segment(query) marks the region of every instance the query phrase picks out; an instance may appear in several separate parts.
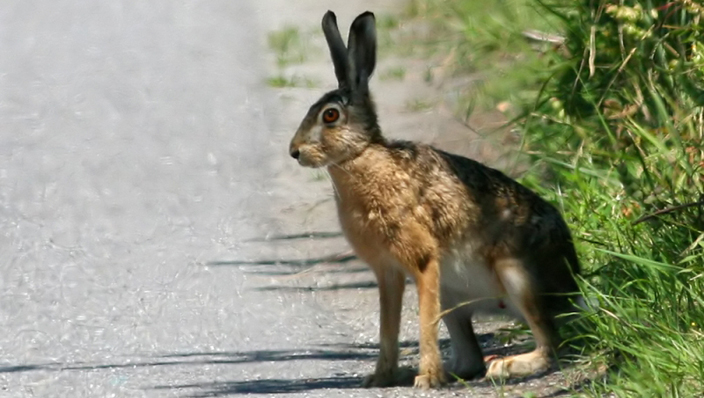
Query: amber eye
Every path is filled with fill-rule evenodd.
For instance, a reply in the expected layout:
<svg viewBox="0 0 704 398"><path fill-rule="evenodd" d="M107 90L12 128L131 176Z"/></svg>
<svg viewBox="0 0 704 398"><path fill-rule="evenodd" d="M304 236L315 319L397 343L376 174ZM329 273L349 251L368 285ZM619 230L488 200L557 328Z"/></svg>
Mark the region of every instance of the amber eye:
<svg viewBox="0 0 704 398"><path fill-rule="evenodd" d="M329 108L324 111L322 119L323 118L324 123L332 123L338 120L340 115L339 111L337 109L333 108Z"/></svg>

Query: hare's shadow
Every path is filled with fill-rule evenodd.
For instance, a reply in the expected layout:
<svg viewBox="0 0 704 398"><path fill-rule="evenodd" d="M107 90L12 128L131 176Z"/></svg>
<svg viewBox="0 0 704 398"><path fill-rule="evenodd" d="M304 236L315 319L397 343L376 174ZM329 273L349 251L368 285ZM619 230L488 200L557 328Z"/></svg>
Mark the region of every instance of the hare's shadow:
<svg viewBox="0 0 704 398"><path fill-rule="evenodd" d="M281 378L217 381L198 383L153 386L148 389L181 391L183 396L200 398L205 397L218 397L243 394L262 395L289 394L320 390L348 390L361 388L365 374L348 374L338 373L325 377L289 379ZM378 344L365 343L363 344L340 344L322 345L319 349L298 351L262 351L250 352L242 358L243 353L218 352L214 353L188 353L170 354L162 357L185 363L192 361L193 364L212 363L291 361L302 360L345 361L352 360L372 362L378 356ZM399 370L396 382L397 387L412 387L418 368L403 366ZM490 380L480 379L450 384L448 388L463 390L469 385L473 387L496 388L496 384ZM417 341L404 341L399 345L409 351L408 358L417 355L418 347ZM514 385L538 378L543 376L537 375L526 379L505 381L503 385ZM491 339L491 334L478 335L480 341ZM449 346L449 340L443 339L440 346L446 350ZM240 356L238 360L233 360L232 355ZM499 353L502 348L488 352ZM449 377L451 382L459 381Z"/></svg>

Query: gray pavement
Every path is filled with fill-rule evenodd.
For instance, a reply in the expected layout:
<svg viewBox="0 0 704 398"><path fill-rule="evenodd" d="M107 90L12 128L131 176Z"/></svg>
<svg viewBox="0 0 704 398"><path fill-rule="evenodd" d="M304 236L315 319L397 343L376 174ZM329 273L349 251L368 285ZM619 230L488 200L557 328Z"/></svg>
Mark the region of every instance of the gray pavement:
<svg viewBox="0 0 704 398"><path fill-rule="evenodd" d="M292 393L357 384L357 376L343 371L341 363L369 362L369 354L349 353L334 347L346 341L334 319L314 303L286 298L285 293L248 289L248 275L238 267L208 266L209 261L247 256L242 241L276 227L277 220L271 214L271 159L287 153L271 136L277 113L263 84L265 76L261 29L252 1L112 1L106 2L7 0L0 3L0 397L105 397L210 396L243 393ZM316 347L328 345L326 351L308 345L314 335Z"/></svg>
<svg viewBox="0 0 704 398"><path fill-rule="evenodd" d="M331 186L322 173L297 167L287 156L288 140L307 108L334 80L327 58L319 54L308 64L295 67L318 78L323 88L274 90L264 84L273 62L265 47L267 32L293 23L305 29L316 28L325 9L331 8L339 12L342 27L362 10L393 11L404 1L328 0L322 7L317 0L152 0L148 1L4 0L0 4L0 397L197 397L254 394L264 396L358 397L459 396L505 396L506 392L485 381L473 382L469 391L460 384L439 391L421 392L406 387L368 390L358 388L363 376L372 371L377 354L378 314L375 282L365 266L356 261L307 263L294 261L344 253L348 249L342 238L251 240L306 231L337 231ZM404 138L448 137L459 142L468 142L464 128L457 134L440 115L408 114L405 104L413 96L427 96L423 61L401 60L412 72L404 82L377 82L382 122ZM403 364L412 365L417 358L417 316L413 288L408 289L401 335ZM497 323L476 326L488 346ZM523 391L533 390L534 381L517 385ZM561 382L554 377L544 379L543 386Z"/></svg>

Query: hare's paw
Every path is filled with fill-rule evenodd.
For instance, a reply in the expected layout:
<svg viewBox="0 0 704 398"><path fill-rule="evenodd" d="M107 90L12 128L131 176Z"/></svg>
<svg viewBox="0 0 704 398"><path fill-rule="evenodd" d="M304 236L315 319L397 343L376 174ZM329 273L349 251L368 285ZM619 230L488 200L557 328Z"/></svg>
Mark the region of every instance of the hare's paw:
<svg viewBox="0 0 704 398"><path fill-rule="evenodd" d="M486 378L497 379L504 379L525 377L541 373L549 369L551 364L550 357L543 352L537 350L532 352L493 360L489 365L486 374Z"/></svg>
<svg viewBox="0 0 704 398"><path fill-rule="evenodd" d="M362 385L364 388L383 387L387 387L392 386L396 384L396 376L395 372L391 371L387 371L383 372L376 372L373 374L367 376L364 380Z"/></svg>
<svg viewBox="0 0 704 398"><path fill-rule="evenodd" d="M416 376L414 382L414 388L423 389L427 389L439 387L446 383L445 373L441 367L434 367L436 368L427 369L421 373Z"/></svg>
<svg viewBox="0 0 704 398"><path fill-rule="evenodd" d="M470 380L480 378L484 376L486 372L486 368L483 361L467 362L461 362L457 360L448 362L445 366L446 371L445 373L448 380Z"/></svg>

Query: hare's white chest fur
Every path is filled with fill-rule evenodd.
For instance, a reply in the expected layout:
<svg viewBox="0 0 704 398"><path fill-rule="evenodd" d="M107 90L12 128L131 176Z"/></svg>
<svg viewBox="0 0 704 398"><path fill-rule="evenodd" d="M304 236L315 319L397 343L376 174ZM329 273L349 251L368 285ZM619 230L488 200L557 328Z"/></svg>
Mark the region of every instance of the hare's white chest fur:
<svg viewBox="0 0 704 398"><path fill-rule="evenodd" d="M441 279L441 298L444 309L453 308L461 304L465 311L502 314L520 318L520 312L502 292L495 273L491 271L484 258L475 252L473 243L465 241L457 244L445 252L441 259L440 275Z"/></svg>

